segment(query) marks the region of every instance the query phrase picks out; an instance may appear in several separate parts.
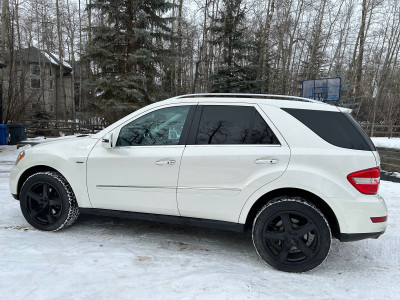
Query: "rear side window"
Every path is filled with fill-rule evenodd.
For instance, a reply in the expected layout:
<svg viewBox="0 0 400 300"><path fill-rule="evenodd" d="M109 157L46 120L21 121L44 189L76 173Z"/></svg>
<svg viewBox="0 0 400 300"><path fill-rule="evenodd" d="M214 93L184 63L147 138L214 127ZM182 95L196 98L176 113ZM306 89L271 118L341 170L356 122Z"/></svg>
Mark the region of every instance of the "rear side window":
<svg viewBox="0 0 400 300"><path fill-rule="evenodd" d="M197 135L195 140L195 144L279 144L278 140L272 131L264 120L254 108L255 107L245 106L209 105L211 106L204 106L201 115Z"/></svg>
<svg viewBox="0 0 400 300"><path fill-rule="evenodd" d="M370 139L361 128L358 123L354 120L350 114L346 113L327 111L310 110L286 108L281 108L285 111L297 119L305 125L324 140L333 145L344 148L368 151L375 151L375 147Z"/></svg>
<svg viewBox="0 0 400 300"><path fill-rule="evenodd" d="M279 144L278 140L270 128L265 121L255 109L255 114L254 123L250 139L250 144Z"/></svg>

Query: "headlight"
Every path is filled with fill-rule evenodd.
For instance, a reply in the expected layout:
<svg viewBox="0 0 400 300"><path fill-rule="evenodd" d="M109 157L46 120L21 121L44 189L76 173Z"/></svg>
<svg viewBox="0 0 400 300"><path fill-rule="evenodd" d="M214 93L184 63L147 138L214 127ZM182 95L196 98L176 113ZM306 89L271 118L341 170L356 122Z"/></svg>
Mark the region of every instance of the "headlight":
<svg viewBox="0 0 400 300"><path fill-rule="evenodd" d="M17 165L21 159L25 157L25 151L21 151L18 155L16 160L15 165Z"/></svg>

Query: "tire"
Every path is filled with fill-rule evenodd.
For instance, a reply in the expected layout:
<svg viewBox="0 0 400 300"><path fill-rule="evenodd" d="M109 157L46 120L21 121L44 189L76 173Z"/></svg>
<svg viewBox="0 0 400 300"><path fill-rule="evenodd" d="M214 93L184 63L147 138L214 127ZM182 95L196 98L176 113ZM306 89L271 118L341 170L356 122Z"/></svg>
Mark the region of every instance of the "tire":
<svg viewBox="0 0 400 300"><path fill-rule="evenodd" d="M56 231L68 226L75 222L79 215L79 208L74 194L71 187L65 178L60 173L48 171L49 172L39 172L32 175L25 181L21 189L20 196L20 206L23 214L28 223L39 230L48 231Z"/></svg>
<svg viewBox="0 0 400 300"><path fill-rule="evenodd" d="M263 260L276 269L287 272L304 272L309 271L320 265L326 258L329 252L332 239L330 227L324 215L312 204L304 199L296 197L280 197L271 201L261 209L254 220L252 234L253 242L257 252Z"/></svg>

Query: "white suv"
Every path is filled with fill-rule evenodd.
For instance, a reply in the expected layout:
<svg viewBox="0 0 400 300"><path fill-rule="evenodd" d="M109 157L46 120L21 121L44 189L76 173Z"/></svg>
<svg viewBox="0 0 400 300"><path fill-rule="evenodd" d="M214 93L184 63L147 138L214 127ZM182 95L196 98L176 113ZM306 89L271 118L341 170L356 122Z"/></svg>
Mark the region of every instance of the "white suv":
<svg viewBox="0 0 400 300"><path fill-rule="evenodd" d="M348 110L304 98L270 95L219 94L196 94L176 97L147 106L129 115L95 135L70 137L37 145L20 153L10 176L10 191L19 200L23 215L32 226L41 230L57 230L72 224L80 213L87 213L208 227L237 231L251 229L255 249L264 260L277 269L292 272L301 272L313 269L324 261L329 251L332 236L342 241L352 241L367 238L377 238L385 231L387 224L387 209L383 198L377 194L380 180L380 159L374 145L350 115Z"/></svg>

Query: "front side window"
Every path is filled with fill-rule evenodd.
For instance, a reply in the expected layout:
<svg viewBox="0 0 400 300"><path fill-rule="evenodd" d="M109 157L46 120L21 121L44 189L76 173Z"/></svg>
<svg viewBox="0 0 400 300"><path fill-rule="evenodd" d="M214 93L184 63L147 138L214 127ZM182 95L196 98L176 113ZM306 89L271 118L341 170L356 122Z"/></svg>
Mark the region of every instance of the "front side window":
<svg viewBox="0 0 400 300"><path fill-rule="evenodd" d="M182 132L190 107L191 106L178 106L176 107L164 108L147 114L131 122L123 127L120 132L115 146L138 146L161 145L178 145L179 143Z"/></svg>
<svg viewBox="0 0 400 300"><path fill-rule="evenodd" d="M40 75L40 69L39 64L30 64L30 74L33 75Z"/></svg>
<svg viewBox="0 0 400 300"><path fill-rule="evenodd" d="M247 106L211 105L209 106L204 106L200 119L199 126L195 142L195 144L279 144L278 140L270 128L253 106Z"/></svg>

